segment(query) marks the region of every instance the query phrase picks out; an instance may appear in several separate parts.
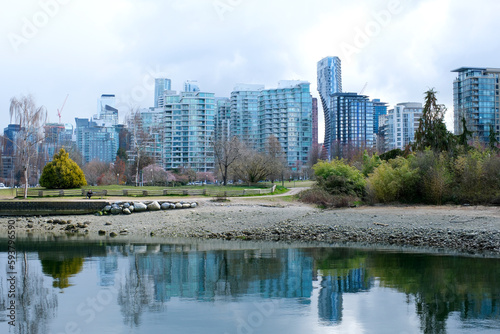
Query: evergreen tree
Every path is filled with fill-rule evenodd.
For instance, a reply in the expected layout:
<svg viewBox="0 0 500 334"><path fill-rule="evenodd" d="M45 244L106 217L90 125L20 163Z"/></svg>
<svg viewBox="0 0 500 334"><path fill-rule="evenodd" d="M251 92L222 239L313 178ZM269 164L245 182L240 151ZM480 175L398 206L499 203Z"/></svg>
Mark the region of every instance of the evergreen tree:
<svg viewBox="0 0 500 334"><path fill-rule="evenodd" d="M415 134L415 142L412 148L416 151L422 151L429 147L436 152L447 151L452 148L453 136L446 128L446 126L443 120L446 109L444 106L437 103L436 93L433 88L425 93L425 104L422 116L419 122L419 126Z"/></svg>
<svg viewBox="0 0 500 334"><path fill-rule="evenodd" d="M462 134L458 136L458 143L464 147L466 151L469 149L468 140L472 135L473 133L467 129L465 117L462 117L461 121L463 130Z"/></svg>
<svg viewBox="0 0 500 334"><path fill-rule="evenodd" d="M44 168L40 180L40 186L51 189L68 189L81 187L87 184L83 171L80 168L74 161L69 158L69 155L62 147L59 153L54 154L53 161L48 163Z"/></svg>
<svg viewBox="0 0 500 334"><path fill-rule="evenodd" d="M493 151L497 151L499 150L498 146L497 146L499 142L496 137L496 133L497 134L494 130L494 128L493 124L490 124L489 135L489 148Z"/></svg>

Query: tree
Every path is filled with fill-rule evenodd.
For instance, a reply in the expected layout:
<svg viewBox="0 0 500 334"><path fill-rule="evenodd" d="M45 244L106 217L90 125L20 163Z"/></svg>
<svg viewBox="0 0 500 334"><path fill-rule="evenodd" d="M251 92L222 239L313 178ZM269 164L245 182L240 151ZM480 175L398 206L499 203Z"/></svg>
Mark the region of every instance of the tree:
<svg viewBox="0 0 500 334"><path fill-rule="evenodd" d="M216 164L222 176L223 185L227 185L228 175L230 168L241 156L241 144L238 138L235 136L229 139L224 139L213 141L212 145L214 149L214 153Z"/></svg>
<svg viewBox="0 0 500 334"><path fill-rule="evenodd" d="M436 152L447 151L452 148L453 135L446 129L446 126L443 120L446 109L444 105L439 105L437 102L436 93L433 88L425 92L425 103L422 115L419 122L419 126L415 134L415 142L413 146L414 150L419 151L423 151L427 147Z"/></svg>
<svg viewBox="0 0 500 334"><path fill-rule="evenodd" d="M44 140L42 130L47 118L47 113L45 107L37 107L32 96L21 96L19 99L15 97L11 98L9 111L11 124L14 116L15 123L20 125L20 130L17 136L16 142L14 144L16 148L15 150L18 162L22 169L24 176L24 198L27 198L27 191L29 180L29 169L32 161L36 158L38 151L38 145Z"/></svg>
<svg viewBox="0 0 500 334"><path fill-rule="evenodd" d="M100 179L102 175L109 171L109 164L106 163L99 160L94 160L84 165L83 169L85 176L86 179L89 185L94 185L98 184L98 180Z"/></svg>
<svg viewBox="0 0 500 334"><path fill-rule="evenodd" d="M128 156L126 150L123 148L119 148L117 152L117 157L121 159L122 161L126 162L128 160Z"/></svg>
<svg viewBox="0 0 500 334"><path fill-rule="evenodd" d="M251 149L247 149L242 153L241 157L234 167L234 171L236 176L248 184L255 184L267 178L270 172L270 168L271 164L268 158L265 154L257 152Z"/></svg>
<svg viewBox="0 0 500 334"><path fill-rule="evenodd" d="M128 121L132 134L132 149L135 154L135 158L134 163L132 167L135 173L135 183L137 187L139 183L139 175L143 168L149 164L153 163L152 159L148 159L147 161L143 159L146 155L147 148L152 146L153 141L153 137L151 133L151 129L146 128L143 123L142 116L140 110L136 110Z"/></svg>
<svg viewBox="0 0 500 334"><path fill-rule="evenodd" d="M462 134L458 136L458 144L463 146L466 152L469 148L468 141L470 137L471 137L473 133L467 129L465 117L462 117L461 121L463 130Z"/></svg>
<svg viewBox="0 0 500 334"><path fill-rule="evenodd" d="M270 135L267 140L266 145L266 154L268 158L269 168L269 177L272 183L276 180L282 177L284 171L286 167L286 161L285 154L279 141L274 135Z"/></svg>
<svg viewBox="0 0 500 334"><path fill-rule="evenodd" d="M497 145L498 145L499 142L496 137L497 133L495 132L493 124L490 124L489 135L489 148L493 151L497 151L499 150Z"/></svg>
<svg viewBox="0 0 500 334"><path fill-rule="evenodd" d="M48 163L44 168L40 180L40 185L46 188L53 189L68 189L81 187L87 184L83 171L80 168L74 161L69 158L69 154L62 148L58 153L54 154L53 161Z"/></svg>

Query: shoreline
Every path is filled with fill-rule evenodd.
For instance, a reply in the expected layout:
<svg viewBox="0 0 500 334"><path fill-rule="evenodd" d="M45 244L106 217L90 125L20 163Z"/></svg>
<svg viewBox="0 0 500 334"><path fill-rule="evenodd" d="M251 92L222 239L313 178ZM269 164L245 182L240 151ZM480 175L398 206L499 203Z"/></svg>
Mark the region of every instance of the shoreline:
<svg viewBox="0 0 500 334"><path fill-rule="evenodd" d="M8 220L16 220L16 236L59 236L70 235L81 236L88 240L105 240L111 238L118 241L136 238L150 239L173 238L185 238L264 241L293 243L348 244L352 243L385 247L414 247L439 251L443 250L468 254L500 257L500 208L480 206L365 206L355 208L349 208L324 210L298 202L289 202L279 197L261 198L233 198L229 203L217 203L205 198L192 199L199 203L198 208L136 213L129 215L104 216L86 215L27 217L0 217L0 234L6 236Z"/></svg>

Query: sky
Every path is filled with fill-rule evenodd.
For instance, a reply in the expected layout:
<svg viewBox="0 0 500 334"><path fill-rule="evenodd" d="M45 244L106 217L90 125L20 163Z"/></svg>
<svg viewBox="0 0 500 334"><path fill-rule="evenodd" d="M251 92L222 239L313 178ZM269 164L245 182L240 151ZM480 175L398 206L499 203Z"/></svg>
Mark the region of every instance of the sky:
<svg viewBox="0 0 500 334"><path fill-rule="evenodd" d="M342 62L343 91L360 93L386 101L390 107L402 102L423 102L424 92L433 87L438 93L438 101L447 107L445 120L452 131L453 107L452 87L456 74L450 71L464 66L485 67L500 67L500 44L498 39L500 4L499 0L365 0L134 0L36 0L4 1L0 15L0 111L0 130L9 124L10 98L33 94L37 104L46 106L50 122L58 122L57 111L68 97L62 112L62 122L74 124L74 117L90 118L97 112L97 100L101 94L115 94L121 120L136 107L153 107L154 77L166 77L172 79L172 89L181 91L186 80L196 80L202 91L212 92L221 97L228 97L236 83L264 84L268 88L276 88L279 80L305 80L310 82L313 97L318 97L316 81L317 61L328 56L338 56ZM320 142L324 134L324 123L320 106Z"/></svg>

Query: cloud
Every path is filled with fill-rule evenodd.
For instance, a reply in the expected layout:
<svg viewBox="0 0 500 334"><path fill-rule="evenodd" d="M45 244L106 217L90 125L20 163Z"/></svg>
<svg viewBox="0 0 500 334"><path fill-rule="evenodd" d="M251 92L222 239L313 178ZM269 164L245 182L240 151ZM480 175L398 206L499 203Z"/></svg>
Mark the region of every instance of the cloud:
<svg viewBox="0 0 500 334"><path fill-rule="evenodd" d="M449 71L460 66L479 66L500 67L496 58L499 47L495 40L499 24L495 14L500 8L498 1L485 0L472 4L466 1L436 0L379 0L373 1L313 0L309 1L261 0L172 0L168 1L150 0L137 1L127 0L82 1L60 0L33 0L8 3L0 15L1 78L0 109L8 110L10 97L33 92L39 104L47 106L52 121L57 119L57 110L69 92L70 96L63 112L63 121L72 123L75 117L91 117L96 111L96 100L102 93L115 93L124 100L135 93L134 105L148 107L153 104L153 91L147 83L151 72L164 74L172 80L173 89L180 90L185 80L197 80L203 90L211 91L220 96L228 96L235 83L261 83L274 88L281 79L299 79L311 81L312 93L316 96L316 62L326 56L340 56L343 61L344 90L358 92L368 82L365 93L393 104L401 102L423 100L423 91L434 86L439 93L438 97L452 112L452 83L455 75ZM26 42L15 49L9 39L10 33L22 34L23 25L44 13L49 17ZM358 34L367 30L372 32L367 42L350 57L345 57L345 44L355 45ZM54 15L48 15L40 3L59 3ZM398 3L402 10L391 15L386 25L383 14ZM1 118L0 127L5 127L9 121Z"/></svg>

